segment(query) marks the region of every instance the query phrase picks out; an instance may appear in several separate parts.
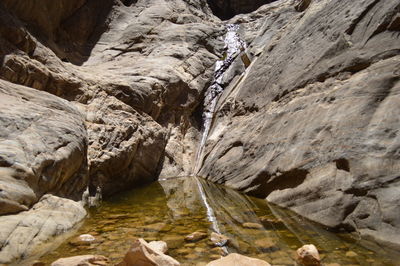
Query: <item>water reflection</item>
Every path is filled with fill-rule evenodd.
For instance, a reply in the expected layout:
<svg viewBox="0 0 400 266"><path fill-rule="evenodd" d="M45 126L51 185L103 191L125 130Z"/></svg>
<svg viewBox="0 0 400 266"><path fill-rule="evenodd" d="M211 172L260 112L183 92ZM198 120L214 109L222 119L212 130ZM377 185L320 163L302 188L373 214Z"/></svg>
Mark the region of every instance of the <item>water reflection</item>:
<svg viewBox="0 0 400 266"><path fill-rule="evenodd" d="M107 201L87 219L76 235L87 233L94 235L98 241L88 246L70 244L72 238L41 259L47 263L61 257L89 254L100 254L111 258L113 263L120 261L134 239L141 237L149 241L156 240L165 240L170 248L167 253L185 265L201 265L219 257L224 251L214 245L208 237L194 243L185 241L185 236L196 231L204 231L209 235L218 228L218 232L230 238L230 242L226 247L226 252L236 252L265 260L274 265L294 265L294 251L303 244L313 243L320 249L324 263L338 263L342 265L396 265L396 260L380 249L366 249L354 241L345 241L338 235L328 232L321 227L311 223L292 213L267 204L262 200L252 198L232 190L196 178L181 178L155 183L120 195Z"/></svg>

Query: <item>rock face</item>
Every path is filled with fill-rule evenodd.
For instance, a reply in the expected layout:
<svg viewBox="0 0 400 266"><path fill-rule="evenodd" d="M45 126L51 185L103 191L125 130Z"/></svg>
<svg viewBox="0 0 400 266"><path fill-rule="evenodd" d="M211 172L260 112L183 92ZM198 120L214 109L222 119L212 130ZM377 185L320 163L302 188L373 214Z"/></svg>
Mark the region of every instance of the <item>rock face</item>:
<svg viewBox="0 0 400 266"><path fill-rule="evenodd" d="M239 59L226 73L227 81L208 139L200 175L212 181L245 191L292 210L313 220L333 228L343 227L356 230L362 235L390 245L400 245L399 195L400 183L398 171L400 164L399 150L400 146L399 68L400 64L399 17L400 3L396 1L326 1L279 1L263 7L253 14L236 16L227 23L239 23L249 47L246 51L252 63L246 68Z"/></svg>
<svg viewBox="0 0 400 266"><path fill-rule="evenodd" d="M4 0L0 3L0 194L0 214L12 214L28 210L46 193L78 200L87 185L91 197L98 186L105 196L160 178L192 174L203 127L201 119L205 94L214 76L214 63L224 57L225 23L238 24L240 37L246 42L246 49L229 65L220 81L225 90L221 95L200 163L200 175L212 181L259 196L333 228L345 227L389 245L400 245L400 212L399 145L400 109L398 105L400 67L399 16L400 4L395 0L339 1L279 0L240 1L220 0L141 0L137 1L79 0L42 1ZM223 19L232 18L222 23L212 12Z"/></svg>
<svg viewBox="0 0 400 266"><path fill-rule="evenodd" d="M71 200L65 199L50 195L45 195L29 210L16 215L8 215L0 217L0 264L8 264L22 258L28 258L33 255L37 256L41 254L42 249L45 244L49 245L48 241L54 237L63 233L72 228L86 216L86 211L80 204Z"/></svg>
<svg viewBox="0 0 400 266"><path fill-rule="evenodd" d="M74 191L80 191L87 183L85 179L87 168L86 150L88 140L83 115L67 101L46 93L0 80L0 122L1 126L0 141L0 214L16 213L28 209L43 195L48 192L56 192L61 195L74 195Z"/></svg>
<svg viewBox="0 0 400 266"><path fill-rule="evenodd" d="M32 2L3 0L0 4L0 104L2 110L0 117L0 214L10 214L28 210L46 193L79 200L87 185L91 197L98 186L105 196L144 183L156 180L158 176L164 177L191 174L200 125L199 118L201 114L199 109L204 93L212 79L214 63L221 54L223 43L219 37L224 35L224 28L204 2L175 0L124 1L82 0Z"/></svg>

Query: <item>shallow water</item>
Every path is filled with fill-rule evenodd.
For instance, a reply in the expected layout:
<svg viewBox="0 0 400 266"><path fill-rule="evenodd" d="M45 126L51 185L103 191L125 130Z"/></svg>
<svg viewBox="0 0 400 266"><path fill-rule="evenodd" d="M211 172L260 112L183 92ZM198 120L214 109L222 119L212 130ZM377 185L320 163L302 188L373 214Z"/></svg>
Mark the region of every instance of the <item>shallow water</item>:
<svg viewBox="0 0 400 266"><path fill-rule="evenodd" d="M140 237L148 241L161 240L168 242L169 250L167 254L175 258L183 265L204 265L208 262L219 257L222 250L213 246L209 238L193 243L186 242L183 237L195 231L204 231L210 235L215 227L209 220L204 202L201 198L197 181L193 178L180 178L155 183L123 193L106 201L96 210L91 210L90 215L76 234L56 249L44 256L39 260L49 263L59 258L87 254L97 254L107 256L115 263L121 261L132 242ZM342 265L399 265L393 252L389 253L375 245L357 240L346 234L334 234L292 213L268 204L263 200L253 198L220 186L200 180L202 192L207 198L208 207L212 209L221 233L229 237L230 241L226 248L228 252L235 252L265 260L274 265L295 265L294 256L295 250L305 244L311 243L317 245L324 263L338 263ZM77 236L88 233L94 235L98 241L88 246L74 246L69 242ZM263 228L256 229L244 228L243 223L260 223Z"/></svg>

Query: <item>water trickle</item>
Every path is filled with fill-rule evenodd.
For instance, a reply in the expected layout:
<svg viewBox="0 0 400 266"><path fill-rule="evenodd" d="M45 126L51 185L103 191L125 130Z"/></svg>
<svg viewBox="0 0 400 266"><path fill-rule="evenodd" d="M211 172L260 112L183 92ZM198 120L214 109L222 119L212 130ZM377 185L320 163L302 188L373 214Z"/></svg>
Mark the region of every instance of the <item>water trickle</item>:
<svg viewBox="0 0 400 266"><path fill-rule="evenodd" d="M208 202L202 185L201 182L198 177L195 177L196 182L199 192L200 196L205 208L206 208L207 218L208 220L211 224L213 231L218 234L222 234L218 225L218 221L216 217L213 209ZM223 246L222 249L226 255L228 252L227 248Z"/></svg>
<svg viewBox="0 0 400 266"><path fill-rule="evenodd" d="M225 27L227 28L227 33L224 40L225 44L224 48L226 52L224 58L224 59L217 61L215 65L214 75L214 79L212 85L208 89L206 93L204 102L203 123L203 131L202 136L196 157L196 161L194 171L195 176L198 172L202 164L202 155L204 148L211 126L219 96L220 96L224 89L222 84L223 82L223 77L225 73L236 57L243 51L247 48L246 44L240 37L238 33L239 25L233 24L229 24Z"/></svg>

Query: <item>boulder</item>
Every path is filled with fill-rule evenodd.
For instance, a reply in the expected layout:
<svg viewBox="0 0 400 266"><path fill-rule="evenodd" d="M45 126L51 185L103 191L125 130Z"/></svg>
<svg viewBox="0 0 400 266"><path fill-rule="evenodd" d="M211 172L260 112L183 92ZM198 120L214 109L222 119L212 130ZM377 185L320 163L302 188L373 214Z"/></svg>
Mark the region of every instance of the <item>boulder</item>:
<svg viewBox="0 0 400 266"><path fill-rule="evenodd" d="M168 247L166 242L162 241L152 241L147 244L152 248L152 249L162 253L166 253L168 251Z"/></svg>
<svg viewBox="0 0 400 266"><path fill-rule="evenodd" d="M224 257L223 257L217 260L215 260L207 264L207 266L270 266L270 264L265 261L258 259L245 256L236 253L232 253Z"/></svg>
<svg viewBox="0 0 400 266"><path fill-rule="evenodd" d="M166 255L161 252L157 250L152 248L144 239L139 239L133 243L133 244L126 254L122 262L117 265L120 266L146 266L150 265L159 266L177 266L181 264L171 257Z"/></svg>
<svg viewBox="0 0 400 266"><path fill-rule="evenodd" d="M103 256L99 255L82 255L80 256L75 256L66 258L62 258L55 261L50 265L52 266L101 266L110 265L110 263L109 259Z"/></svg>
<svg viewBox="0 0 400 266"><path fill-rule="evenodd" d="M45 245L51 245L51 241L54 237L65 233L73 228L86 216L86 212L80 203L51 195L45 195L29 211L25 211L15 215L0 216L0 246L2 247L0 251L0 264L9 264L17 262L24 258L28 258L33 254L37 255L37 246L44 248L38 253L46 251Z"/></svg>
<svg viewBox="0 0 400 266"><path fill-rule="evenodd" d="M302 265L307 266L317 266L321 265L321 261L318 250L317 249L313 244L308 244L310 245L304 245L296 251L297 255L297 259Z"/></svg>

